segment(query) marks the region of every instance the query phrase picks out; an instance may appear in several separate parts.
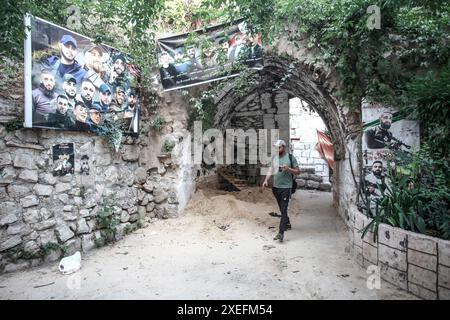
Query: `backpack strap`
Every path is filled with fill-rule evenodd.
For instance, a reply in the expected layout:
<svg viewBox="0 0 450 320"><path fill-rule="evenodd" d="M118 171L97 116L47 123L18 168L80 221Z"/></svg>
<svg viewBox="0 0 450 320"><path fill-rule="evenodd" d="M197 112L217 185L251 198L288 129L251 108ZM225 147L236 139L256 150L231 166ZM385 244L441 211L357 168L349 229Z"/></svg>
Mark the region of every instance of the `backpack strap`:
<svg viewBox="0 0 450 320"><path fill-rule="evenodd" d="M292 156L294 155L290 154L289 155L290 163L292 169L293 169L293 165ZM291 174L294 179L294 174L291 173Z"/></svg>

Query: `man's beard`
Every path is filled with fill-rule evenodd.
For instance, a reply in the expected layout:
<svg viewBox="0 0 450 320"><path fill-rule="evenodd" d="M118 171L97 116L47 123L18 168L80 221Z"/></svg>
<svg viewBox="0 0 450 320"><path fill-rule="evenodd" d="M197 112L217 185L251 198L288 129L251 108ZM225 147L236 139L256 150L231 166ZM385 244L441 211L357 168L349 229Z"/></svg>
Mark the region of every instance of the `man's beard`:
<svg viewBox="0 0 450 320"><path fill-rule="evenodd" d="M374 171L373 173L375 177L380 178L382 178L382 172L380 171Z"/></svg>
<svg viewBox="0 0 450 320"><path fill-rule="evenodd" d="M61 56L65 58L69 63L70 64L72 64L74 62L75 58L74 56L72 59L70 59L64 54L62 50L61 51Z"/></svg>
<svg viewBox="0 0 450 320"><path fill-rule="evenodd" d="M386 130L390 129L391 125L390 123L383 123L383 121L380 125L382 129Z"/></svg>
<svg viewBox="0 0 450 320"><path fill-rule="evenodd" d="M116 71L117 77L120 77L123 73L125 71L120 68L114 68L115 73Z"/></svg>
<svg viewBox="0 0 450 320"><path fill-rule="evenodd" d="M54 94L54 87L50 90L49 90L44 86L45 85L41 83L40 88L44 95L45 96L49 98L52 98Z"/></svg>
<svg viewBox="0 0 450 320"><path fill-rule="evenodd" d="M103 71L102 64L99 62L93 62L88 64L88 68L92 70L96 73L102 73Z"/></svg>
<svg viewBox="0 0 450 320"><path fill-rule="evenodd" d="M74 99L76 95L76 90L75 93L73 95L66 91L65 90L66 96L70 99Z"/></svg>

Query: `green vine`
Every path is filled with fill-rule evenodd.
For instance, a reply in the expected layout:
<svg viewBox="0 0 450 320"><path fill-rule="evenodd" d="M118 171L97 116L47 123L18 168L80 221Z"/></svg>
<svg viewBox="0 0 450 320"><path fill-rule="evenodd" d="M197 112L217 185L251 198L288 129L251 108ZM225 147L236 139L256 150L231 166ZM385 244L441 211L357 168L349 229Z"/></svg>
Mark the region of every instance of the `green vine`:
<svg viewBox="0 0 450 320"><path fill-rule="evenodd" d="M116 217L115 212L116 204L115 199L111 198L104 198L100 207L100 208L95 217L97 228L100 229L100 238L96 239L95 243L98 247L103 246L109 243L115 242L115 238L117 227L120 223L120 219Z"/></svg>
<svg viewBox="0 0 450 320"><path fill-rule="evenodd" d="M151 125L151 127L158 133L162 131L162 129L166 123L166 121L162 116L158 115L152 120Z"/></svg>
<svg viewBox="0 0 450 320"><path fill-rule="evenodd" d="M10 132L22 129L23 127L23 121L24 121L23 117L18 117L6 123L5 127L7 132Z"/></svg>

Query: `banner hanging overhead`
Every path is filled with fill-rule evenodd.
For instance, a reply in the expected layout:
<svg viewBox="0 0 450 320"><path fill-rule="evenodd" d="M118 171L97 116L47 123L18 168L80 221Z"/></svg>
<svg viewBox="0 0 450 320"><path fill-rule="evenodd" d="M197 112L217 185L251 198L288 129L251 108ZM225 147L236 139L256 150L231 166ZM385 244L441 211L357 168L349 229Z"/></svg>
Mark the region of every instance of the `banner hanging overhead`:
<svg viewBox="0 0 450 320"><path fill-rule="evenodd" d="M157 39L157 52L162 85L165 91L183 88L236 76L239 74L239 63L256 70L261 70L263 66L262 46L260 33L252 34L248 31L244 22L240 20L232 24L223 24L185 34L165 38Z"/></svg>
<svg viewBox="0 0 450 320"><path fill-rule="evenodd" d="M25 44L25 127L42 128L61 130L100 133L105 132L107 124L117 121L125 133L138 133L139 113L139 99L136 88L139 71L132 65L130 57L109 46L96 44L91 39L49 22L27 15L24 21L30 28Z"/></svg>

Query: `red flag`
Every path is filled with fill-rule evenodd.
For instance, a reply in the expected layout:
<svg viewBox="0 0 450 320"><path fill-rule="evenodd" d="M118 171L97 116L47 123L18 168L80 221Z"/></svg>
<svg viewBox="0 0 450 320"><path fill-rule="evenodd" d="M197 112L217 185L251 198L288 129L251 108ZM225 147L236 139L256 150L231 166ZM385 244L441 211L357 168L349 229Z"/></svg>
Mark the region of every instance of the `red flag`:
<svg viewBox="0 0 450 320"><path fill-rule="evenodd" d="M333 168L334 162L334 149L333 145L329 136L328 136L324 133L316 129L318 138L318 142L315 147L318 152L320 153L321 157L325 159L330 167L331 168Z"/></svg>

